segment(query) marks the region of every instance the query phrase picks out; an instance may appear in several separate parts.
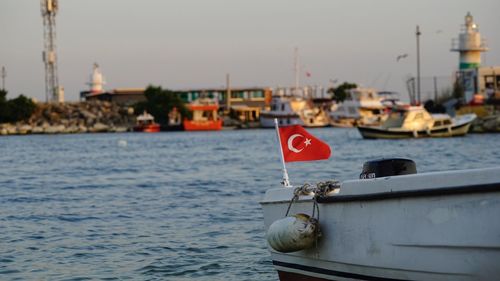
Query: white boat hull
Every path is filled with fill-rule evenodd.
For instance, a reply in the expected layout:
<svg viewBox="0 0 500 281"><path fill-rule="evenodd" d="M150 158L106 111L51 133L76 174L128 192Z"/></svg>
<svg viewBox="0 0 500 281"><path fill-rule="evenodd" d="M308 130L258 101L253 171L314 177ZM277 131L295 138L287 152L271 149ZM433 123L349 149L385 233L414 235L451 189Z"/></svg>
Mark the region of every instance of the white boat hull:
<svg viewBox="0 0 500 281"><path fill-rule="evenodd" d="M408 130L400 128L390 128L388 129L380 127L366 126L358 126L358 130L364 139L395 139L416 138L439 137L450 137L465 136L468 132L472 123L476 116L471 114L456 120L459 121L449 126L443 126L425 130Z"/></svg>
<svg viewBox="0 0 500 281"><path fill-rule="evenodd" d="M278 119L278 122L280 126L296 125L300 125L303 126L304 124L301 119L298 115L282 115L276 114L274 115L271 114L267 115L261 115L260 118L260 123L261 127L266 128L274 128L275 126L274 122L274 118Z"/></svg>
<svg viewBox="0 0 500 281"><path fill-rule="evenodd" d="M319 222L323 235L316 248L285 254L270 249L273 262L282 280L494 280L500 276L500 187L500 168L411 175L344 182L338 194L328 197L319 203ZM294 190L290 188L268 190L262 204L266 229L276 220L283 218ZM290 213L312 213L313 203L310 196L303 196L299 202L293 204Z"/></svg>

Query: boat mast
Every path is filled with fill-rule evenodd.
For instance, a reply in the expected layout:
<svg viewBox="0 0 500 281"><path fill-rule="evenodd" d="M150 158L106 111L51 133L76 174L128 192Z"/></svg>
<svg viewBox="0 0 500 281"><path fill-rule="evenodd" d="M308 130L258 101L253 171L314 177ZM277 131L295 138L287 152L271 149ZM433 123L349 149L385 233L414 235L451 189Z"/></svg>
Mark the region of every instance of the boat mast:
<svg viewBox="0 0 500 281"><path fill-rule="evenodd" d="M299 48L295 47L294 56L294 61L295 79L295 95L298 95L299 83L299 62L298 53L298 49Z"/></svg>
<svg viewBox="0 0 500 281"><path fill-rule="evenodd" d="M230 79L230 75L228 72L226 75L226 112L230 113L231 101L231 90Z"/></svg>

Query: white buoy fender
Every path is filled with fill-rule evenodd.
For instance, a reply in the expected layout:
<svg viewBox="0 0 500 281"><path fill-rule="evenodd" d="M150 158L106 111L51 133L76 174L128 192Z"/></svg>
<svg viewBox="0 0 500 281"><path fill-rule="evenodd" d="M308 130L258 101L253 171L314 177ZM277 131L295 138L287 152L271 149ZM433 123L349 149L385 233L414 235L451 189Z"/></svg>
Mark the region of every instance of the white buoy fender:
<svg viewBox="0 0 500 281"><path fill-rule="evenodd" d="M313 247L317 238L320 234L319 224L316 218L312 218L308 215L299 213L293 216L283 218L272 223L267 232L267 240L269 245L275 250L281 252L293 252Z"/></svg>

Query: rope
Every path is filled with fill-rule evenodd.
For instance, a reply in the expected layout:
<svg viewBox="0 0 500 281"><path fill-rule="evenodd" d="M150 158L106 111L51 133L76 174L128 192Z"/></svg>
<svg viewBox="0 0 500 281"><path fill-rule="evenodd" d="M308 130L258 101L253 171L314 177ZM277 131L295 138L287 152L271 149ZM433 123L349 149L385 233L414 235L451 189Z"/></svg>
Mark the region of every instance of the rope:
<svg viewBox="0 0 500 281"><path fill-rule="evenodd" d="M315 194L313 204L313 210L312 215L313 219L315 216L315 212L317 212L316 219L319 224L320 216L318 198L327 196L328 192L329 193L335 189L340 187L340 183L337 181L327 181L325 182L321 182L317 183L315 191ZM319 238L321 235L319 227L315 229L315 250L316 258L319 258L319 251L318 244Z"/></svg>
<svg viewBox="0 0 500 281"><path fill-rule="evenodd" d="M312 187L309 183L305 183L305 184L299 187L295 188L293 193L294 195L291 200L286 213L284 217L288 216L290 210L293 203L298 200L301 195L307 195L311 193L313 188Z"/></svg>
<svg viewBox="0 0 500 281"><path fill-rule="evenodd" d="M340 187L339 181L327 181L325 182L321 182L317 183L315 187L308 183L307 183L294 189L293 196L289 204L286 212L285 217L288 216L290 210L293 203L297 201L301 195L309 195L312 193L314 194L313 201L313 206L312 217L315 218L317 213L317 219L319 222L319 206L317 200L319 197L323 197L327 196L327 194L335 189Z"/></svg>

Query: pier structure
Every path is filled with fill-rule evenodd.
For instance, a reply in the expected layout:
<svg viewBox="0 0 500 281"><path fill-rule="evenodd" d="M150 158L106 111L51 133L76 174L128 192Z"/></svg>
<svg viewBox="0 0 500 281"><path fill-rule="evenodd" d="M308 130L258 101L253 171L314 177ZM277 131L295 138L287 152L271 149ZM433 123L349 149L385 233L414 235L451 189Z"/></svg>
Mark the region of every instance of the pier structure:
<svg viewBox="0 0 500 281"><path fill-rule="evenodd" d="M45 79L46 101L49 102L64 102L64 92L62 87L60 87L58 80L57 64L56 45L56 24L55 19L58 8L58 0L41 0L41 12L43 20L44 32L44 49L42 56L45 67Z"/></svg>

